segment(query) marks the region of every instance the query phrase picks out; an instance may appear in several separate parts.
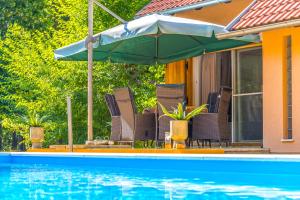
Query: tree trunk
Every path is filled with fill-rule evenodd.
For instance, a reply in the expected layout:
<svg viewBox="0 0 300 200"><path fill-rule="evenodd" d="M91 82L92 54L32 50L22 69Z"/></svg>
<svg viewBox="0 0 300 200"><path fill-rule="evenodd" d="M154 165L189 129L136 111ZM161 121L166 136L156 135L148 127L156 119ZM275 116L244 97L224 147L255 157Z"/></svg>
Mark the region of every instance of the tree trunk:
<svg viewBox="0 0 300 200"><path fill-rule="evenodd" d="M24 138L20 135L17 136L18 140L18 149L17 147L18 151L24 152L25 150L26 152L26 148L24 143L23 142Z"/></svg>
<svg viewBox="0 0 300 200"><path fill-rule="evenodd" d="M13 132L12 137L12 142L11 149L13 150L17 150L18 142L18 140L16 132Z"/></svg>

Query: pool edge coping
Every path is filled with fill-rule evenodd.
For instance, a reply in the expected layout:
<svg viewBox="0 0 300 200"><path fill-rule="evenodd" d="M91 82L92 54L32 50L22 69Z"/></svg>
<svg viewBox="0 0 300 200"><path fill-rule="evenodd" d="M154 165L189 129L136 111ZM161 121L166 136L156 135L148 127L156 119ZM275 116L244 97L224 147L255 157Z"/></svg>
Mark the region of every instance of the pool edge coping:
<svg viewBox="0 0 300 200"><path fill-rule="evenodd" d="M72 158L70 157L79 158L127 158L150 159L181 159L185 160L189 159L196 160L246 160L269 161L287 161L300 162L300 155L293 155L271 154L165 154L143 153L60 153L54 152L56 153L36 152L0 152L0 156L12 156L10 157L19 156L26 156L49 157L67 157Z"/></svg>

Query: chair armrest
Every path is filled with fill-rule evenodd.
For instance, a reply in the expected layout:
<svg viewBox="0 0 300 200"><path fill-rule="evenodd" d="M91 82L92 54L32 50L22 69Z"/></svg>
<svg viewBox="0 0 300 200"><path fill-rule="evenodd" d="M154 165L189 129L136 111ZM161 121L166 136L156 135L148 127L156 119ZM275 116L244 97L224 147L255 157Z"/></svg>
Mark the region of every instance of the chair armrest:
<svg viewBox="0 0 300 200"><path fill-rule="evenodd" d="M217 113L201 113L201 114L196 116L192 118L193 121L202 120L213 120L217 121L219 116L219 114Z"/></svg>

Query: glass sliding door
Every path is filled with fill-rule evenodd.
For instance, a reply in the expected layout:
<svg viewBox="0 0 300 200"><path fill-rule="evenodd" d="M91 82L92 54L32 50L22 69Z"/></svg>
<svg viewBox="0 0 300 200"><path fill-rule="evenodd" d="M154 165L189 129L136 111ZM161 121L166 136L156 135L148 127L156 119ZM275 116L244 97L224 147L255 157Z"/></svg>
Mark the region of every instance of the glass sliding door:
<svg viewBox="0 0 300 200"><path fill-rule="evenodd" d="M236 56L236 64L234 68L233 77L233 121L233 128L234 142L245 142L258 141L262 140L263 130L262 105L262 52L261 48L250 49L238 50Z"/></svg>

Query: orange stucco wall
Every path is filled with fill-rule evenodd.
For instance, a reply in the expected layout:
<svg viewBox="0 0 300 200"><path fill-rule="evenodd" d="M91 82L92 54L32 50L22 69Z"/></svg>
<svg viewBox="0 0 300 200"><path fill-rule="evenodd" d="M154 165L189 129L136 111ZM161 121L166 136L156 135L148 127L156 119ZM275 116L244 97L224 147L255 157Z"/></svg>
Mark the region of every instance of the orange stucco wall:
<svg viewBox="0 0 300 200"><path fill-rule="evenodd" d="M188 99L188 104L189 106L193 106L194 105L193 98L193 88L192 84L193 76L192 59L188 59L186 60L182 60L177 62L171 63L166 65L165 74L165 83L168 84L186 84L187 88L186 94ZM188 68L185 67L185 63L188 62Z"/></svg>
<svg viewBox="0 0 300 200"><path fill-rule="evenodd" d="M174 62L166 65L165 72L165 82L168 84L176 83L180 84L181 83L185 83L185 78L186 80L185 73L185 60L181 60L183 61Z"/></svg>
<svg viewBox="0 0 300 200"><path fill-rule="evenodd" d="M271 152L279 152L300 153L300 84L300 27L296 28L290 28L274 30L262 33L263 59L263 135L263 143L265 148L270 148ZM292 92L293 132L293 141L282 141L287 131L287 102L286 65L286 58L285 53L286 51L285 38L290 35L292 39Z"/></svg>

